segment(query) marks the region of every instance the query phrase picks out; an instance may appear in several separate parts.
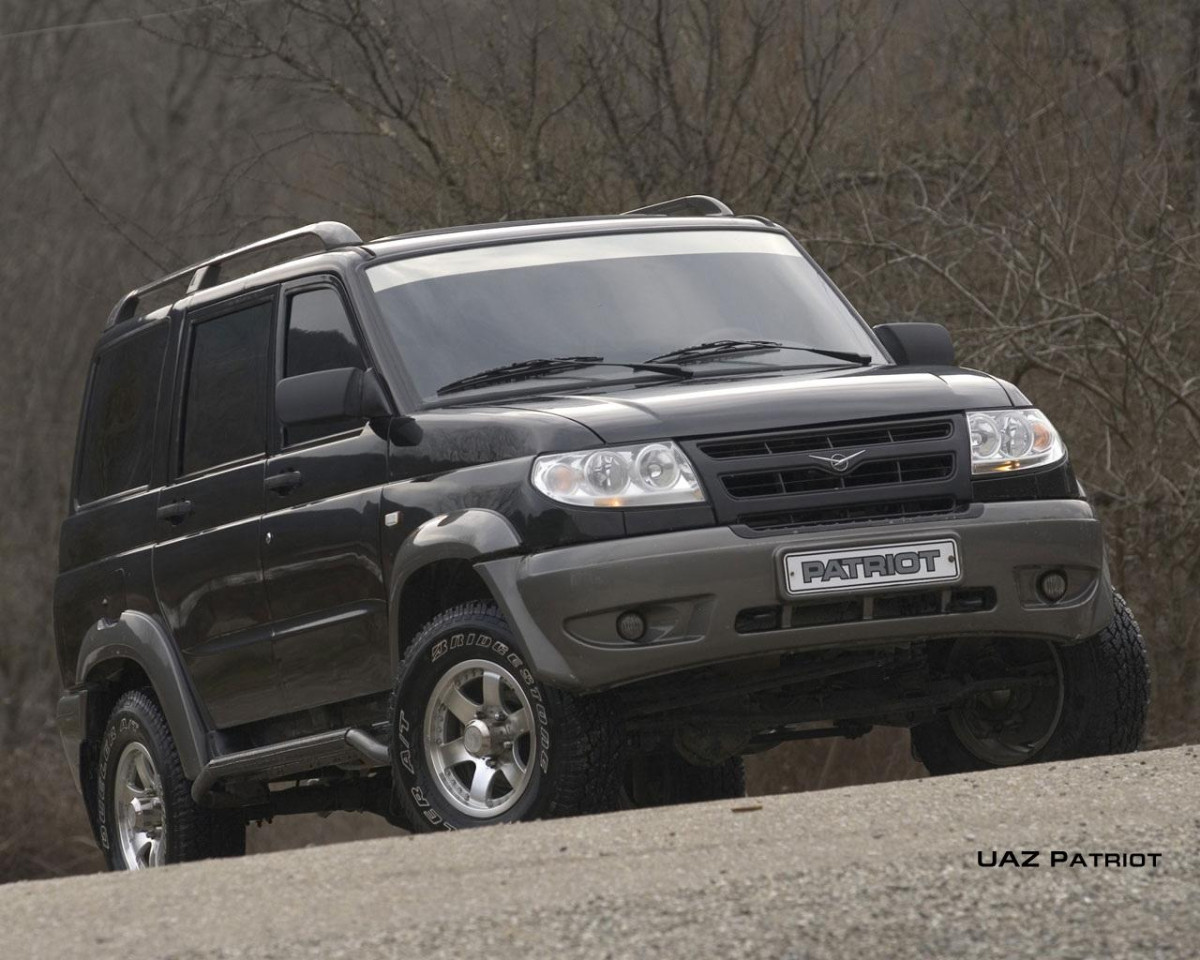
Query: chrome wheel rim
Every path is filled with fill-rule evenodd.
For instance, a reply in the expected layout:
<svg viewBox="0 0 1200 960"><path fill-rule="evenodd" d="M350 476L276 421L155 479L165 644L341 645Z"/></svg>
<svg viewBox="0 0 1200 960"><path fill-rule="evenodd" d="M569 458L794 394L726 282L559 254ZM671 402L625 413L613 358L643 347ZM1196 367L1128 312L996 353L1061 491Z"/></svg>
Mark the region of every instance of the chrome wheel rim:
<svg viewBox="0 0 1200 960"><path fill-rule="evenodd" d="M535 767L537 744L533 732L533 713L528 696L507 668L488 660L468 660L450 667L434 687L424 719L424 754L440 794L455 810L477 819L493 819L513 807L528 788Z"/></svg>
<svg viewBox="0 0 1200 960"><path fill-rule="evenodd" d="M165 865L166 831L161 777L146 746L136 741L126 745L117 762L114 795L118 845L126 867L132 871Z"/></svg>
<svg viewBox="0 0 1200 960"><path fill-rule="evenodd" d="M1062 663L1055 645L1041 641L1009 642L998 660L994 655L986 670L972 669L972 673L982 678L1020 673L1040 679L1040 684L990 691L974 695L955 705L949 715L951 726L963 746L975 757L995 766L1016 765L1032 759L1047 743L1057 729L1061 718L1064 699ZM979 656L979 649L965 646L962 654L957 646L951 657L951 665Z"/></svg>

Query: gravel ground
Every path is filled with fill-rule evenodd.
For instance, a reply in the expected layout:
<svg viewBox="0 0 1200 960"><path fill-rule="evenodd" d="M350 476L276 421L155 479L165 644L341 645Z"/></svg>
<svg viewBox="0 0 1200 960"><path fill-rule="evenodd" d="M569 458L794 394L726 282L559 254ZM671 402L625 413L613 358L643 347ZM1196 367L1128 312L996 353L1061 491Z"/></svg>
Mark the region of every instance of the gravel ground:
<svg viewBox="0 0 1200 960"><path fill-rule="evenodd" d="M1048 957L1195 957L1200 955L1200 748L1194 747L988 773L530 824L445 835L393 838L174 867L139 875L102 875L0 886L0 956L19 958L336 958L565 958ZM1159 854L1156 866L1050 866L1052 852ZM978 855L1039 850L1038 867L979 867Z"/></svg>

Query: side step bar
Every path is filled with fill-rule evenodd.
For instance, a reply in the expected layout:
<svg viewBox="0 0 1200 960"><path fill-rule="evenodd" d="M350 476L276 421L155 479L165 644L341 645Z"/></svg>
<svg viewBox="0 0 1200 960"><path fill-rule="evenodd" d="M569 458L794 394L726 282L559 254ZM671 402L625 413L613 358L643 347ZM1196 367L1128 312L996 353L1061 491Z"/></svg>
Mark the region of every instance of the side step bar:
<svg viewBox="0 0 1200 960"><path fill-rule="evenodd" d="M227 781L266 781L334 766L361 765L364 770L387 765L391 761L388 747L360 728L345 728L220 756L208 762L194 781L191 792L194 800L200 802L217 784Z"/></svg>

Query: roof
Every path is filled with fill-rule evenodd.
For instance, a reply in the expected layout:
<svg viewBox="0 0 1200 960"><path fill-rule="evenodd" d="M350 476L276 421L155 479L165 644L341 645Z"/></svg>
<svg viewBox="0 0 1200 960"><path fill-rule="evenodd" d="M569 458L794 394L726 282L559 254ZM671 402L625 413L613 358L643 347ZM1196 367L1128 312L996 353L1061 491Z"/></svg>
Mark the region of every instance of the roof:
<svg viewBox="0 0 1200 960"><path fill-rule="evenodd" d="M512 221L424 230L364 242L354 230L342 223L324 220L241 246L178 270L127 293L114 307L107 321L106 330L137 318L147 293L186 281L186 298L237 282L243 289L286 278L295 271L281 268L323 257L329 260L343 259L347 255L371 258L545 237L666 229L780 229L763 217L738 217L721 201L702 195L690 195L615 215ZM228 262L309 236L317 240L322 250L286 259L283 263L224 280L222 272Z"/></svg>

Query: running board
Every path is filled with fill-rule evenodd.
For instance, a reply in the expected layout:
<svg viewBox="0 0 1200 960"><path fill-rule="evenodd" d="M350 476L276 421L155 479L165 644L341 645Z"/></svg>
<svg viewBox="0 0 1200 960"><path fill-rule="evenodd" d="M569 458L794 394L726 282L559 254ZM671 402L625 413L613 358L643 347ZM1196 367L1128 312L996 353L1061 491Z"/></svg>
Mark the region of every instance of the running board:
<svg viewBox="0 0 1200 960"><path fill-rule="evenodd" d="M344 728L217 757L207 763L192 785L192 797L198 803L220 783L230 781L268 781L329 767L359 765L366 769L384 766L391 761L388 747L360 728Z"/></svg>

